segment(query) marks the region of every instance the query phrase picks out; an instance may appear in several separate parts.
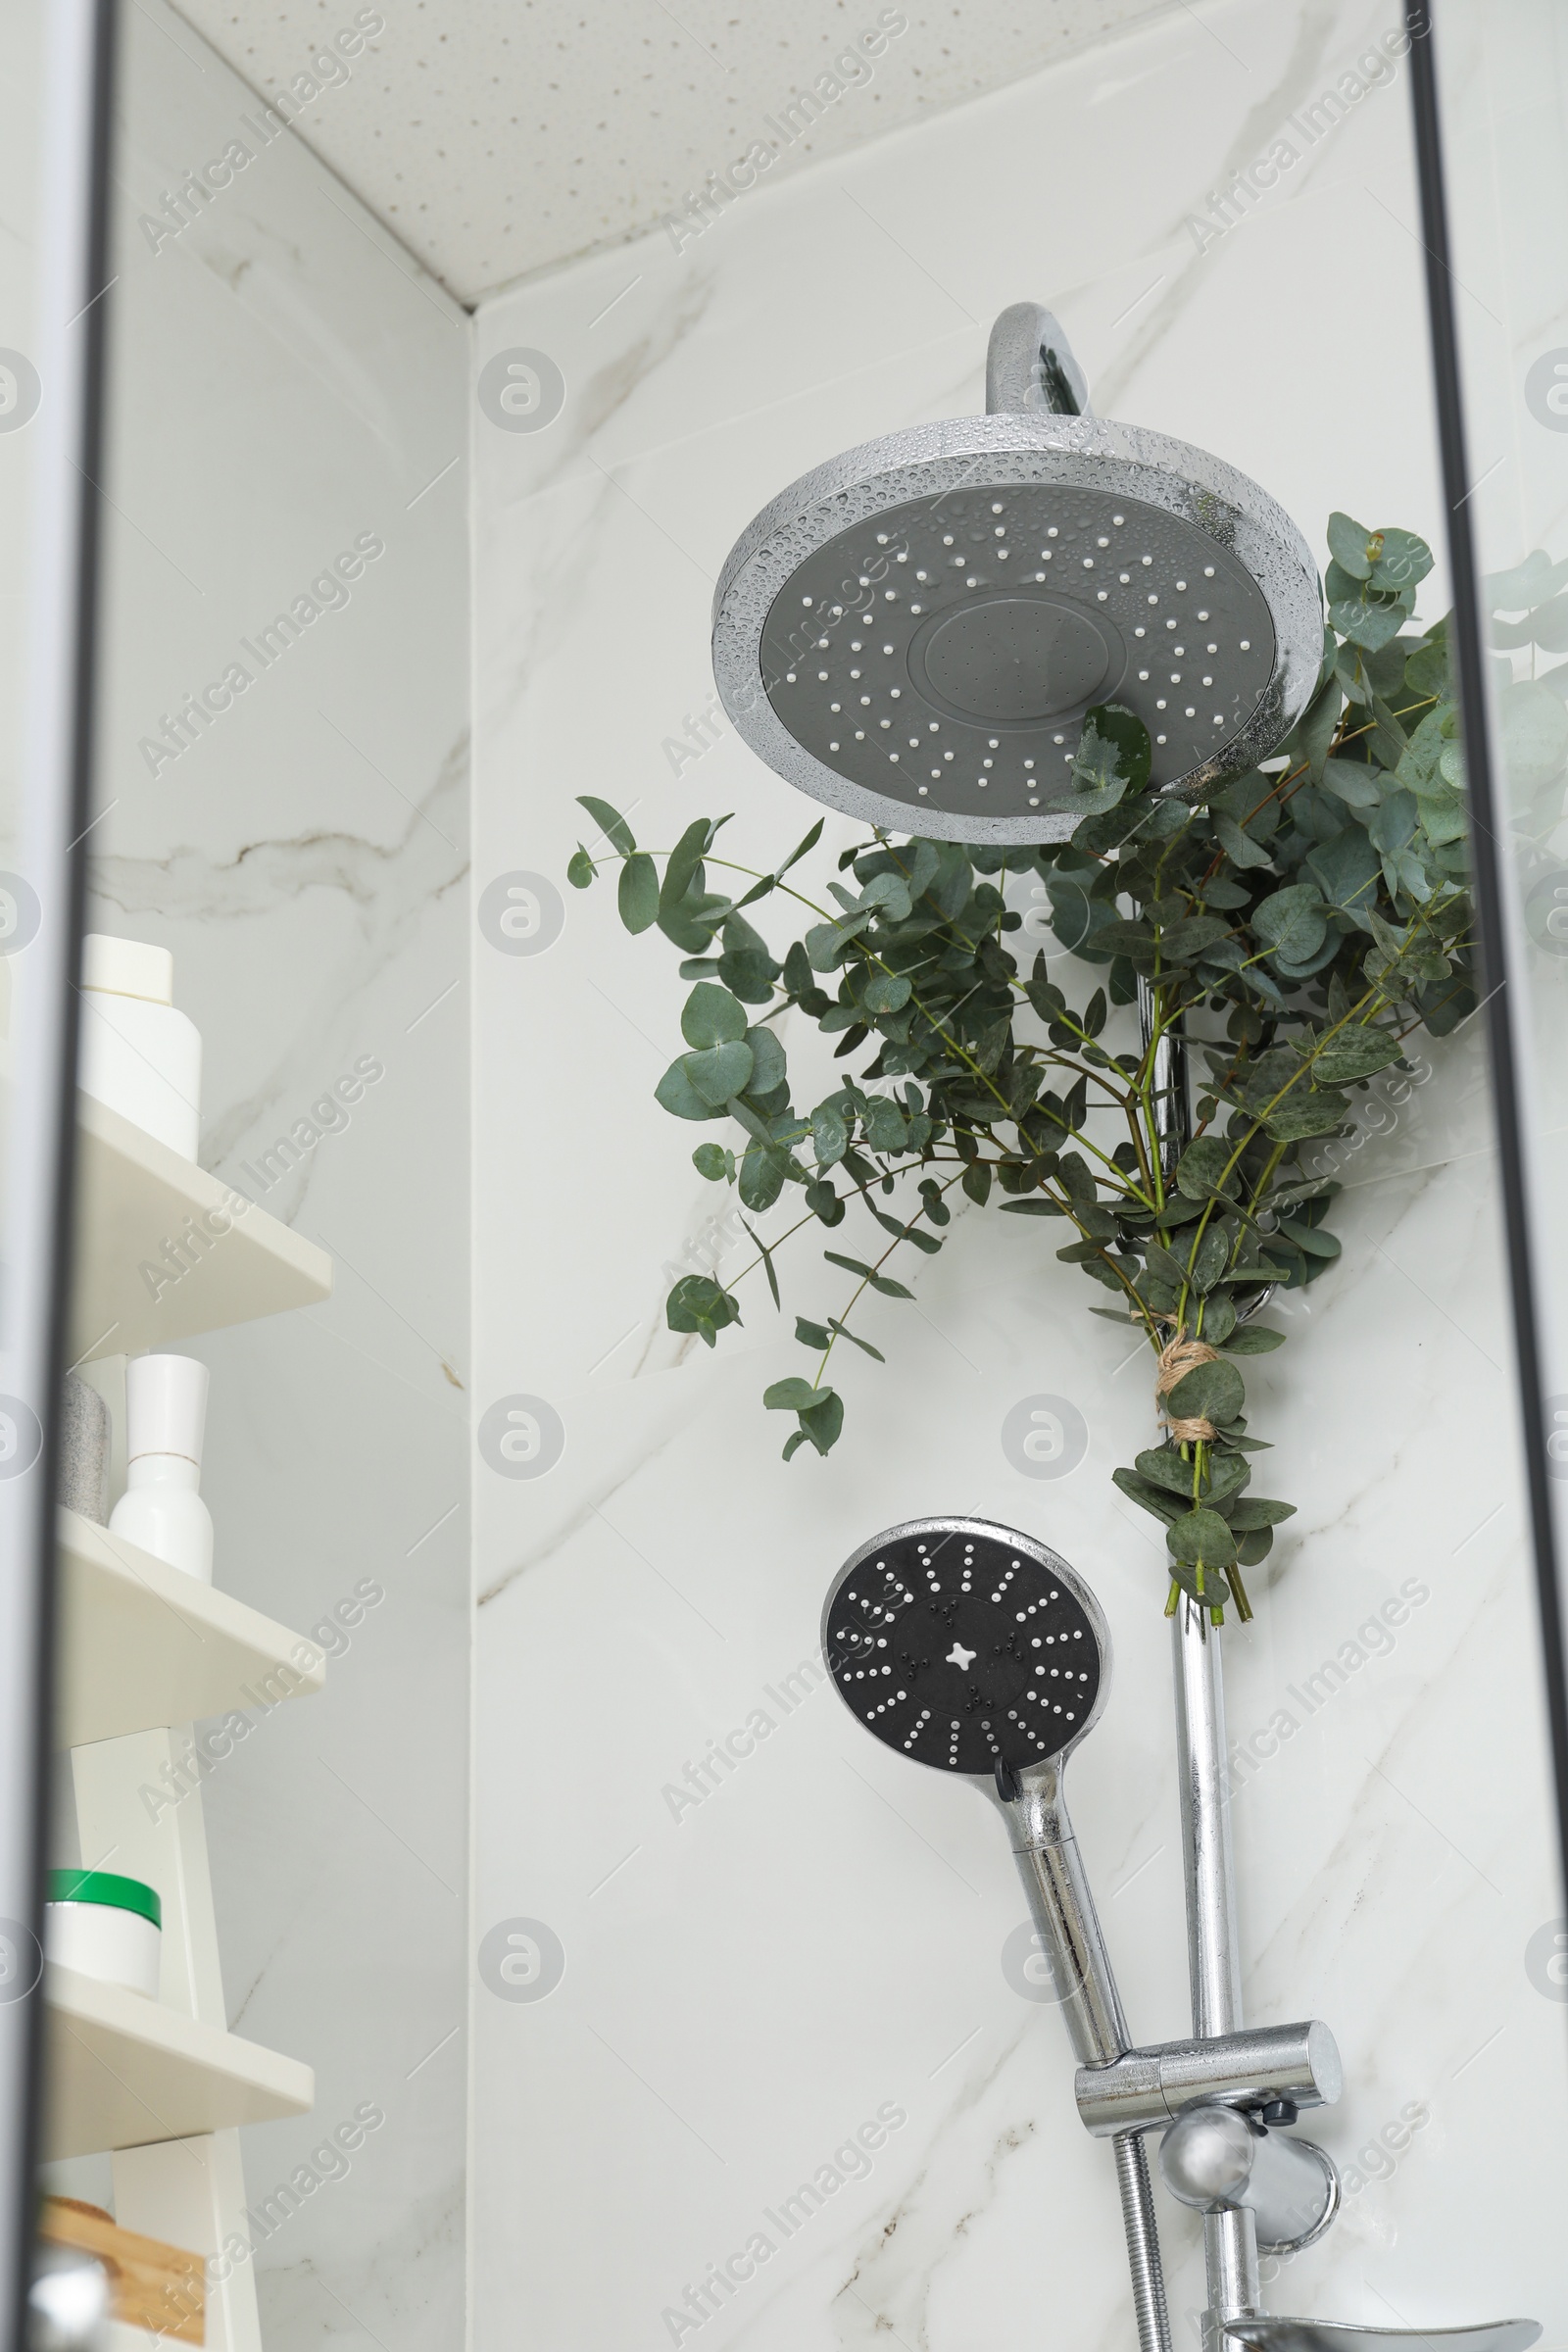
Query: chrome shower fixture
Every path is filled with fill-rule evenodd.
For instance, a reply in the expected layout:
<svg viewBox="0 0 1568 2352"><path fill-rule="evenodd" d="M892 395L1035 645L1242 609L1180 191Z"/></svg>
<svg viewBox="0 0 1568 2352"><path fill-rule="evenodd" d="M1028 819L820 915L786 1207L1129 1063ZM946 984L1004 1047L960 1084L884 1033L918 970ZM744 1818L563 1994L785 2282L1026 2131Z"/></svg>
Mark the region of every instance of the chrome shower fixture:
<svg viewBox="0 0 1568 2352"><path fill-rule="evenodd" d="M857 1550L833 1582L822 1614L822 1652L839 1694L863 1728L904 1758L968 1778L1004 1814L1039 1942L1076 2057L1075 2101L1088 2132L1112 2140L1141 2352L1172 2352L1160 2249L1143 2132L1160 2132L1160 2173L1172 2196L1203 2214L1211 2278L1261 2250L1295 2254L1323 2235L1338 2212L1341 2185L1331 2157L1313 2142L1289 2132L1302 2109L1334 2103L1343 2088L1339 2056L1331 2032L1317 2021L1249 2030L1200 2030L1188 2040L1140 2048L1132 2043L1062 1789L1066 1760L1102 1716L1109 1690L1110 1653L1106 1624L1093 1592L1060 1557L1037 1540L983 1519L935 1516L895 1525ZM1253 2283L1203 2313L1203 2352L1527 2352L1542 2330L1519 2318L1458 2328L1394 2329L1261 2314Z"/></svg>
<svg viewBox="0 0 1568 2352"><path fill-rule="evenodd" d="M1000 1806L1079 2067L1075 2093L1088 2130L1112 2138L1142 2352L1171 2352L1160 2254L1143 2131L1172 2126L1195 2099L1282 2114L1337 2098L1341 2078L1333 2037L1316 2022L1141 2050L1132 2043L1063 1795L1065 1761L1099 1719L1108 1691L1110 1655L1106 1624L1093 1593L1059 1556L1031 1538L980 1519L940 1518L911 1521L888 1530L854 1553L829 1592L823 1617L823 1653L840 1695L865 1729L908 1759L970 1778ZM1334 2167L1318 2156L1319 2205L1327 2205Z"/></svg>
<svg viewBox="0 0 1568 2352"><path fill-rule="evenodd" d="M1277 503L1234 466L1181 440L1092 415L1085 380L1054 318L1036 304L1017 304L1001 314L990 337L986 416L922 424L879 438L814 468L770 502L741 535L723 566L714 599L712 654L717 689L738 732L782 777L818 800L869 823L958 841L1022 844L1066 838L1077 819L1051 808L1069 779L1085 711L1110 700L1132 709L1150 728L1155 787L1193 801L1270 754L1307 705L1322 662L1323 620L1318 575L1305 540Z"/></svg>

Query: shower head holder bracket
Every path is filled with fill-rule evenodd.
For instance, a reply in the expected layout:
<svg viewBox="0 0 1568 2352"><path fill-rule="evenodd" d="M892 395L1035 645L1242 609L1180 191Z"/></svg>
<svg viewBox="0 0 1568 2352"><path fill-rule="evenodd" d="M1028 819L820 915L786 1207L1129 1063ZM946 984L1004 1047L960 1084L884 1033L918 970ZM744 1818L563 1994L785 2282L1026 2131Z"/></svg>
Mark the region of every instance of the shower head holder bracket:
<svg viewBox="0 0 1568 2352"><path fill-rule="evenodd" d="M1253 2113L1282 2097L1299 2109L1335 2103L1344 2084L1341 2063L1333 2034L1320 2021L1305 2022L1127 2050L1108 2065L1079 2067L1074 2088L1081 2121L1093 2135L1108 2137L1127 2130L1163 2129L1195 2101L1220 2103Z"/></svg>

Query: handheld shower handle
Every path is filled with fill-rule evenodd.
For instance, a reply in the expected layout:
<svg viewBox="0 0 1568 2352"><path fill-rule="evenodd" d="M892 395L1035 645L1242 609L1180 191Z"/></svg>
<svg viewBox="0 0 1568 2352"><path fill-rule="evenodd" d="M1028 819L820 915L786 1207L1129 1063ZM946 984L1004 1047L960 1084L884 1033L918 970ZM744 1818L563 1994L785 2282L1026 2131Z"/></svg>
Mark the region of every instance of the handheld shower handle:
<svg viewBox="0 0 1568 2352"><path fill-rule="evenodd" d="M1049 1958L1071 2042L1082 2068L1108 2067L1126 2051L1130 2041L1084 1867L1063 1800L1061 1759L1014 1773L1001 1766L996 1773L995 1799L1007 1819L1010 1840L1037 1931ZM1140 2352L1172 2352L1158 2237L1146 2152L1137 2131L1119 2133L1113 2138Z"/></svg>
<svg viewBox="0 0 1568 2352"><path fill-rule="evenodd" d="M988 414L1042 412L1065 416L1089 415L1091 407L1087 382L1060 325L1052 313L1035 303L1018 303L1001 312L993 327L987 353L986 402Z"/></svg>
<svg viewBox="0 0 1568 2352"><path fill-rule="evenodd" d="M1074 2052L1083 2067L1109 2065L1129 2047L1129 2036L1079 1849L1063 1801L1061 1767L1054 1762L1005 1781L999 1772L997 1800L1007 1819L1012 1848L1038 1934L1047 1953Z"/></svg>

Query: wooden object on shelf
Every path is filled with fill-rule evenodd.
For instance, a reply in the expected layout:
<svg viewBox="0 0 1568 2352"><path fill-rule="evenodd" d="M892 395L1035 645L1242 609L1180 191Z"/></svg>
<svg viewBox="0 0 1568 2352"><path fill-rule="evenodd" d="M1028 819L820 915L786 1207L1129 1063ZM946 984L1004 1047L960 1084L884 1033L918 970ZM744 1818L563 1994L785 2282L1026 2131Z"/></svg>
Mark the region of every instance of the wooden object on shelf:
<svg viewBox="0 0 1568 2352"><path fill-rule="evenodd" d="M73 2198L47 2197L41 2203L37 2233L42 2242L84 2250L102 2262L109 2276L111 2317L121 2324L150 2331L168 2340L194 2345L205 2344L205 2264L202 2256L121 2227L102 2208Z"/></svg>
<svg viewBox="0 0 1568 2352"><path fill-rule="evenodd" d="M145 1730L197 1722L318 1690L324 1683L325 1659L318 1644L72 1511L59 1512L61 1632L54 1745L73 1748Z"/></svg>

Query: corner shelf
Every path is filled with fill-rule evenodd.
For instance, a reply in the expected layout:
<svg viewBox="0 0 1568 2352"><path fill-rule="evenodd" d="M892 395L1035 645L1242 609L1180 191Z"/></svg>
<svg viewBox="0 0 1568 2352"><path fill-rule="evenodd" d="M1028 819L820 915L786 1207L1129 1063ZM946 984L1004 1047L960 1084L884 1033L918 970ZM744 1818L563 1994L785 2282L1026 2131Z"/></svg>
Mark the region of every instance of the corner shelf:
<svg viewBox="0 0 1568 2352"><path fill-rule="evenodd" d="M49 2095L45 2103L43 2161L202 2135L233 2127L309 2113L314 2100L315 2075L309 2066L189 2018L136 1992L53 1965L44 1977Z"/></svg>
<svg viewBox="0 0 1568 2352"><path fill-rule="evenodd" d="M61 1630L54 1741L59 1748L76 1747L149 1729L177 1726L259 1704L253 1686L288 1668L284 1681L271 1680L268 1697L304 1695L323 1688L326 1661L318 1646L229 1595L204 1584L67 1508L58 1514ZM296 1662L301 1646L311 1651L312 1664Z"/></svg>
<svg viewBox="0 0 1568 2352"><path fill-rule="evenodd" d="M148 1278L141 1269L162 1259L167 1245L179 1243L185 1220L227 1210L234 1192L217 1177L180 1155L91 1096L77 1093L78 1192L69 1353L73 1362L165 1346L205 1331L322 1301L332 1294L332 1265L325 1252L257 1205L249 1205L205 1250L186 1244L189 1269L164 1284Z"/></svg>

